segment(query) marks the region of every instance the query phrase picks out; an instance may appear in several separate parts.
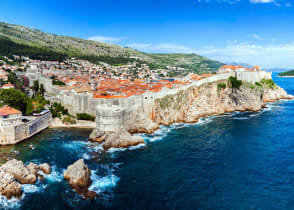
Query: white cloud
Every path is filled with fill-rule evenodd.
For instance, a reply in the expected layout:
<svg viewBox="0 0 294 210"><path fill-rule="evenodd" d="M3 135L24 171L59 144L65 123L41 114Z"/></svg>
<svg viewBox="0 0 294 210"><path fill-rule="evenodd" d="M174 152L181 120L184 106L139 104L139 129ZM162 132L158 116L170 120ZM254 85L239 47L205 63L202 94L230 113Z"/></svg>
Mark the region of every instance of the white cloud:
<svg viewBox="0 0 294 210"><path fill-rule="evenodd" d="M100 42L110 42L108 43L118 42L122 40L123 39L125 38L118 37L114 37L98 36L94 36L87 39L90 40Z"/></svg>
<svg viewBox="0 0 294 210"><path fill-rule="evenodd" d="M237 62L244 63L248 63L252 65L259 65L264 68L272 68L276 67L287 68L294 68L294 42L283 44L272 44L262 45L252 44L248 42L239 42L236 40L228 40L226 46L222 47L207 46L202 49L198 50L188 47L181 45L166 43L155 44L141 43L136 43L128 45L130 47L141 51L155 53L194 53L213 59L226 63Z"/></svg>
<svg viewBox="0 0 294 210"><path fill-rule="evenodd" d="M283 6L290 7L293 5L289 2L286 2L285 4L285 0L246 0L248 2L254 4L266 4L270 3L276 6L280 7ZM220 3L233 4L237 4L241 2L241 0L195 0L199 3Z"/></svg>
<svg viewBox="0 0 294 210"><path fill-rule="evenodd" d="M276 1L274 0L250 0L250 2L255 4L260 3L272 3Z"/></svg>
<svg viewBox="0 0 294 210"><path fill-rule="evenodd" d="M132 43L134 44L130 44L127 46L141 51L147 52L160 53L189 53L193 51L194 50L190 48L185 46L175 44L165 43L154 44L138 43Z"/></svg>

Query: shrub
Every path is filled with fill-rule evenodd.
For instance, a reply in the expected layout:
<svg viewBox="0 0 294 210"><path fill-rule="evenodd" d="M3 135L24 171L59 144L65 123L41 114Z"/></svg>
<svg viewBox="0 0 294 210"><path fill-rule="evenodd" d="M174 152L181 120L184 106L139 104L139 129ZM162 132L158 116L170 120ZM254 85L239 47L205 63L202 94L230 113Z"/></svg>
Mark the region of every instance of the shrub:
<svg viewBox="0 0 294 210"><path fill-rule="evenodd" d="M90 115L86 113L79 113L81 114L77 114L77 118L78 120L82 120L95 121L95 116Z"/></svg>
<svg viewBox="0 0 294 210"><path fill-rule="evenodd" d="M255 82L255 85L260 86L262 86L259 82Z"/></svg>
<svg viewBox="0 0 294 210"><path fill-rule="evenodd" d="M68 117L64 117L62 120L63 123L76 124L76 120L71 117L67 116Z"/></svg>
<svg viewBox="0 0 294 210"><path fill-rule="evenodd" d="M219 83L217 87L217 88L220 92L221 89L225 89L226 88L226 84L222 83Z"/></svg>
<svg viewBox="0 0 294 210"><path fill-rule="evenodd" d="M240 88L242 84L242 80L237 80L237 78L232 76L230 76L229 79L230 84L233 90L234 89L240 89Z"/></svg>
<svg viewBox="0 0 294 210"><path fill-rule="evenodd" d="M272 79L262 79L260 83L268 87L273 89L276 85Z"/></svg>

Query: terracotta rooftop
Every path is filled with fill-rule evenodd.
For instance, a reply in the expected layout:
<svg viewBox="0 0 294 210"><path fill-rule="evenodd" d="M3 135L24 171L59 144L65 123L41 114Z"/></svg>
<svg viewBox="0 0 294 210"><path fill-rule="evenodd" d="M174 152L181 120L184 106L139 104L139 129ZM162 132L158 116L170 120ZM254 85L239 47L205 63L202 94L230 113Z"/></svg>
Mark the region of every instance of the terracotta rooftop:
<svg viewBox="0 0 294 210"><path fill-rule="evenodd" d="M6 106L4 106L0 108L0 116L3 116L15 114L21 114L22 112L13 108Z"/></svg>

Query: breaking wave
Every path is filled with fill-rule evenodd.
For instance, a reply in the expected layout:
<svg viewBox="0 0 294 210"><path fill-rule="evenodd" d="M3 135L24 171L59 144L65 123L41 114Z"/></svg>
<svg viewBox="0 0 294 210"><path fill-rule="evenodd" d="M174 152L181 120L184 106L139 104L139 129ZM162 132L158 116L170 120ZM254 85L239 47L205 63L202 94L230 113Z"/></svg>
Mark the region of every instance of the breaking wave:
<svg viewBox="0 0 294 210"><path fill-rule="evenodd" d="M98 194L102 192L108 191L116 186L118 181L119 181L119 177L118 177L113 174L112 173L106 176L102 177L97 175L97 171L92 171L91 173L91 177L92 183L90 187L89 186L89 190L96 192Z"/></svg>

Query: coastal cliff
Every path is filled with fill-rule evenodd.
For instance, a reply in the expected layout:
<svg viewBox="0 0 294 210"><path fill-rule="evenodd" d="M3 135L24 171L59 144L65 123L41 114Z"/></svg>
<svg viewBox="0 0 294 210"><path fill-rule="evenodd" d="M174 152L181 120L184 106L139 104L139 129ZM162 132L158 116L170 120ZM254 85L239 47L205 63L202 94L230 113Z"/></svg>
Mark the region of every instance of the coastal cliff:
<svg viewBox="0 0 294 210"><path fill-rule="evenodd" d="M266 102L273 102L282 99L293 99L294 96L287 94L285 90L278 86L270 79L264 79L254 84L245 81L237 80L234 76L226 80L220 80L213 82L203 84L199 86L192 86L187 89L179 91L175 94L166 95L165 97L159 98L150 103L148 109L149 111L141 109L134 110L131 119L124 122L123 127L115 132L105 132L94 129L89 139L103 144L103 148L107 150L112 147L119 148L124 148L146 143L141 137L133 136L130 134L137 133L146 133L151 134L162 125L169 125L175 123L195 123L202 117L213 115L219 115L227 112L240 111L258 111L266 106Z"/></svg>
<svg viewBox="0 0 294 210"><path fill-rule="evenodd" d="M202 117L217 114L222 114L226 112L239 111L257 111L265 107L265 103L283 99L291 99L294 97L287 94L286 91L275 84L270 82L264 82L253 84L245 82L238 88L232 88L228 80L221 81L203 84L202 86L196 87L191 87L185 91L181 91L177 94L165 96L164 98L156 99L152 111L151 117L154 122L164 125L168 125L179 122L188 123L196 122Z"/></svg>

